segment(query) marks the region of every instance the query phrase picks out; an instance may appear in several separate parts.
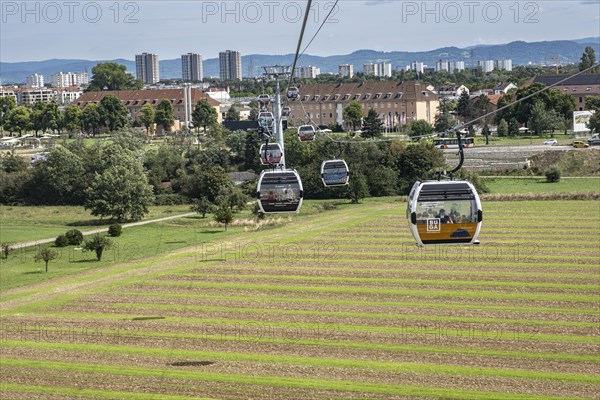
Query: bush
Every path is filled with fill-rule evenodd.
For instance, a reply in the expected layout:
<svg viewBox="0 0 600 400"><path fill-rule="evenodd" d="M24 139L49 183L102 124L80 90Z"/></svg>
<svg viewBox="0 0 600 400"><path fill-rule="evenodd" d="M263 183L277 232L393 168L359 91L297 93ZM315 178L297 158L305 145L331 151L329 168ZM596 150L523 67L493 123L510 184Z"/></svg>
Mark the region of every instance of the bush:
<svg viewBox="0 0 600 400"><path fill-rule="evenodd" d="M55 240L55 246L58 247L65 247L69 245L69 242L66 236L66 235L62 234L64 235L59 235Z"/></svg>
<svg viewBox="0 0 600 400"><path fill-rule="evenodd" d="M109 226L108 231L109 236L114 237L118 237L121 235L122 231L122 225L118 224L113 224Z"/></svg>
<svg viewBox="0 0 600 400"><path fill-rule="evenodd" d="M189 204L189 199L182 195L175 193L168 193L166 194L159 194L155 196L154 203L155 205L160 206L180 205Z"/></svg>
<svg viewBox="0 0 600 400"><path fill-rule="evenodd" d="M73 245L77 246L81 244L83 241L83 236L82 232L76 229L71 230L67 231L65 235L67 239L69 245Z"/></svg>
<svg viewBox="0 0 600 400"><path fill-rule="evenodd" d="M551 166L545 171L546 181L552 183L559 182L561 177L561 173L560 169L556 166Z"/></svg>

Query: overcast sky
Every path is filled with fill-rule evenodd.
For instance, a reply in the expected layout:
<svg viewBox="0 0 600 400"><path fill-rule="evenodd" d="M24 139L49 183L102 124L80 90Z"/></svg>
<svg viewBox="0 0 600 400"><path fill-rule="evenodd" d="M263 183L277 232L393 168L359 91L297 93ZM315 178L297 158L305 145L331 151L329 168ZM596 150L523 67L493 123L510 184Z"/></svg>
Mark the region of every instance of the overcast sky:
<svg viewBox="0 0 600 400"><path fill-rule="evenodd" d="M88 1L66 0L29 2L0 0L0 62L34 61L58 58L99 60L120 58L133 59L136 53L149 52L158 54L159 59L172 59L188 52L201 53L205 59L217 57L219 51L230 49L246 54L292 54L296 47L301 25L301 15L308 1L168 1L148 0L128 1L104 0ZM538 1L441 1L341 0L307 53L317 55L345 54L360 49L371 49L383 51L422 51L447 46L467 47L472 45L505 43L517 40L538 41L600 36L600 0ZM308 24L305 43L311 38L326 17L335 1L314 1Z"/></svg>

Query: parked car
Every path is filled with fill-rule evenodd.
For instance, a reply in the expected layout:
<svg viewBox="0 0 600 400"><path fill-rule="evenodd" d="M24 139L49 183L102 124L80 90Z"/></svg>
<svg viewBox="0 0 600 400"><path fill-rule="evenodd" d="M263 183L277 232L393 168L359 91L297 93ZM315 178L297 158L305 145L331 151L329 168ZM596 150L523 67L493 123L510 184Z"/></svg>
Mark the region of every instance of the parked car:
<svg viewBox="0 0 600 400"><path fill-rule="evenodd" d="M597 134L592 135L592 137L587 140L587 141L590 146L593 145L600 145L600 133L595 133Z"/></svg>
<svg viewBox="0 0 600 400"><path fill-rule="evenodd" d="M572 144L574 148L585 148L589 147L589 145L581 140L578 140L574 141L573 144Z"/></svg>
<svg viewBox="0 0 600 400"><path fill-rule="evenodd" d="M557 145L557 143L558 143L556 139L549 139L551 140L546 140L544 143L544 145Z"/></svg>

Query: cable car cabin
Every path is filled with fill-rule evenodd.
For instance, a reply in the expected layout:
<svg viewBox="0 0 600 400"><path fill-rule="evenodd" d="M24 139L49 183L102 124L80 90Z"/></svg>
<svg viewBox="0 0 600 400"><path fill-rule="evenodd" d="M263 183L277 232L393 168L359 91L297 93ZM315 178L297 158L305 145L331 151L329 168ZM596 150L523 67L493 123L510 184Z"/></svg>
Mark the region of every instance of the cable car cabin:
<svg viewBox="0 0 600 400"><path fill-rule="evenodd" d="M321 175L324 186L328 187L337 186L343 186L348 184L349 180L349 170L347 164L344 160L327 160L322 162L321 169Z"/></svg>
<svg viewBox="0 0 600 400"><path fill-rule="evenodd" d="M260 210L264 213L298 213L301 207L303 196L303 187L298 173L294 170L276 170L270 171L266 170L261 173L258 183L257 194Z"/></svg>
<svg viewBox="0 0 600 400"><path fill-rule="evenodd" d="M263 127L264 128L272 128L274 125L274 118L272 113L270 112L260 112L258 118L259 126Z"/></svg>
<svg viewBox="0 0 600 400"><path fill-rule="evenodd" d="M291 108L289 107L283 107L282 110L282 116L286 117L290 115L291 113Z"/></svg>
<svg viewBox="0 0 600 400"><path fill-rule="evenodd" d="M311 125L303 125L298 128L298 137L301 142L307 141L311 141L315 139L316 132L313 126Z"/></svg>
<svg viewBox="0 0 600 400"><path fill-rule="evenodd" d="M407 216L412 234L419 246L441 244L478 244L477 238L480 230L482 219L482 210L480 200L476 190L469 181L417 181L410 192L407 209Z"/></svg>
<svg viewBox="0 0 600 400"><path fill-rule="evenodd" d="M262 94L258 96L258 101L261 106L265 106L269 104L271 99L270 100L270 96L266 94Z"/></svg>
<svg viewBox="0 0 600 400"><path fill-rule="evenodd" d="M290 87L287 92L287 95L288 99L293 100L297 99L299 96L299 91L297 87Z"/></svg>
<svg viewBox="0 0 600 400"><path fill-rule="evenodd" d="M277 143L269 143L268 145L262 144L260 148L260 159L262 165L276 165L282 163L283 156L283 152L281 146ZM265 146L267 147L265 151Z"/></svg>

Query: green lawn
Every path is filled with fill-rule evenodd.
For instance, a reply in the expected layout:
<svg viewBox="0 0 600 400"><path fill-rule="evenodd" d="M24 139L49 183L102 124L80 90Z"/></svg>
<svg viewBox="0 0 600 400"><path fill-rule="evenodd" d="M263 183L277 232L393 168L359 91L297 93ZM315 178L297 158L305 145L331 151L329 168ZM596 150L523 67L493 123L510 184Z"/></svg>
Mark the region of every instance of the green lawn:
<svg viewBox="0 0 600 400"><path fill-rule="evenodd" d="M97 217L91 216L90 211L78 206L9 206L0 205L0 242L15 243L55 237L71 229L90 230L110 225ZM143 220L152 219L191 212L188 205L179 205L177 206L153 206Z"/></svg>
<svg viewBox="0 0 600 400"><path fill-rule="evenodd" d="M483 178L492 194L510 194L533 193L600 193L600 178L588 177L590 178L561 178L560 182L552 183L548 183L545 177L508 177L504 178Z"/></svg>

